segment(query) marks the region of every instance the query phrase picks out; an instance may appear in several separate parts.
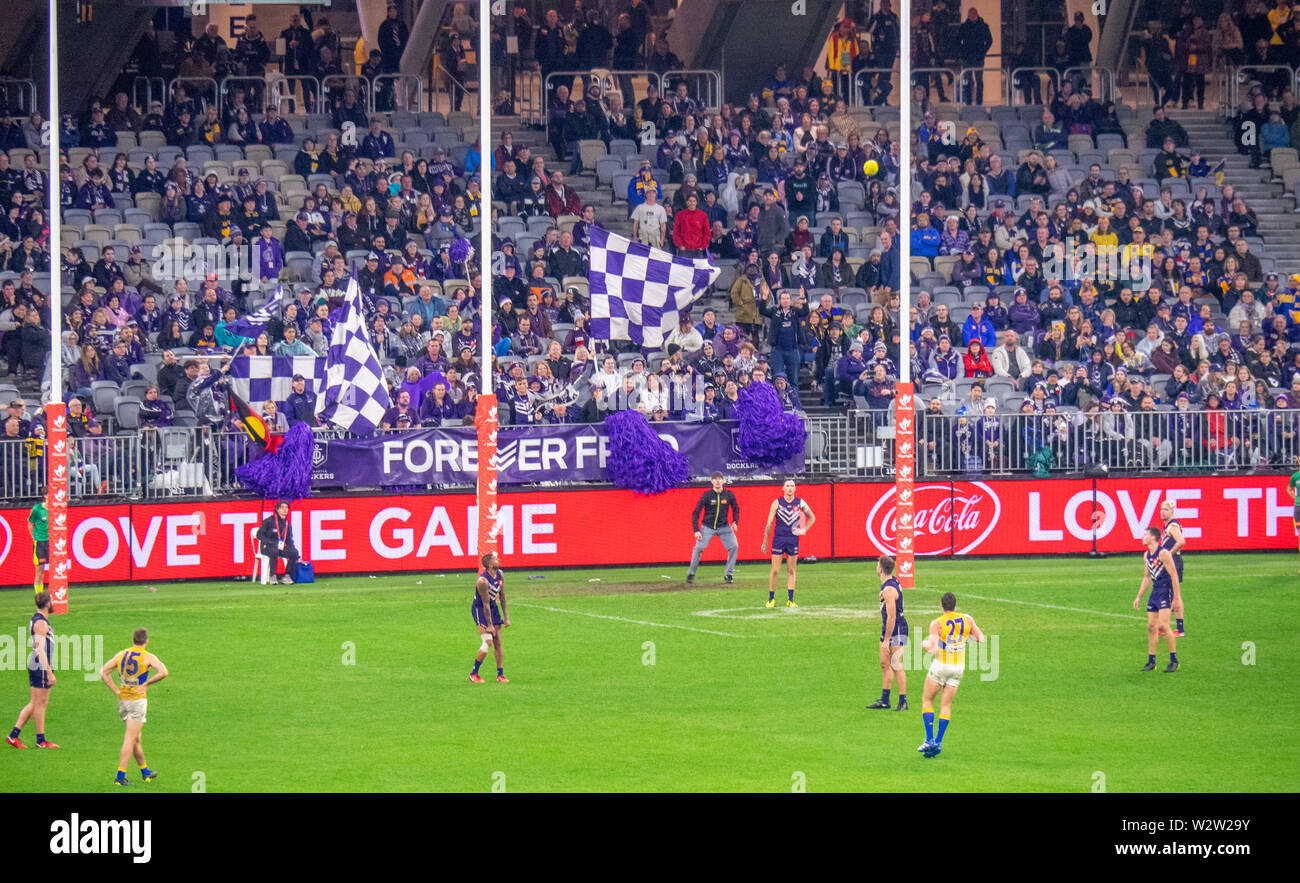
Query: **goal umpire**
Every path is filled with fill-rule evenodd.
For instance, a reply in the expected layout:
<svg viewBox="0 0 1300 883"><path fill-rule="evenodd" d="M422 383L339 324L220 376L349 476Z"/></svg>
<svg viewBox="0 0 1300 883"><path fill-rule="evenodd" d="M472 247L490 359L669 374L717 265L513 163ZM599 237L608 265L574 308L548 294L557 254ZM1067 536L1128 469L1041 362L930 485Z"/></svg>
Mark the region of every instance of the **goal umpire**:
<svg viewBox="0 0 1300 883"><path fill-rule="evenodd" d="M692 528L696 541L686 579L687 584L693 583L701 555L715 536L719 538L728 554L725 571L725 581L729 584L733 582L733 575L738 553L738 543L735 532L738 522L739 510L736 498L732 491L724 488L725 479L722 473L714 471L711 476L712 488L703 493L692 513Z"/></svg>

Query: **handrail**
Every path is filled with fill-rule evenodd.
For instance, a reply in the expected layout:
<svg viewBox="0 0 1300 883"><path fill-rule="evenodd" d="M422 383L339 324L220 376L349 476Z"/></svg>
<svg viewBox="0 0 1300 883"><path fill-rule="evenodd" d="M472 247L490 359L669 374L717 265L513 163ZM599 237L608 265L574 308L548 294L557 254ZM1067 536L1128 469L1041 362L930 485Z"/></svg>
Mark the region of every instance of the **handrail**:
<svg viewBox="0 0 1300 883"><path fill-rule="evenodd" d="M267 85L267 97L266 106L274 105L283 116L288 112L279 105L285 102L294 100L294 83L303 82L304 95L302 114L311 113L313 105L317 103L322 90L319 78L309 75L288 75L286 76L270 76L266 77ZM308 84L315 86L310 102L308 101L307 88ZM287 92L283 84L288 84Z"/></svg>
<svg viewBox="0 0 1300 883"><path fill-rule="evenodd" d="M541 97L543 119L545 123L547 140L550 140L550 109L548 96L551 92L551 81L557 78L567 78L567 82L561 81L556 85L570 85L575 78L582 77L589 83L600 87L602 99L617 87L618 78L622 77L643 76L651 80L663 97L663 77L652 70L604 70L597 74L591 71L557 71L547 74L543 82ZM582 96L585 100L585 86ZM625 107L626 112L632 110ZM608 83L610 89L605 88ZM571 96L571 100L578 100Z"/></svg>
<svg viewBox="0 0 1300 883"><path fill-rule="evenodd" d="M261 94L265 96L269 94L269 85L267 77L255 75L232 75L224 78L219 82L217 97L218 106L223 114L226 106L226 99L229 91L234 85L245 84L260 84ZM245 87L245 93L249 94L251 90Z"/></svg>
<svg viewBox="0 0 1300 883"><path fill-rule="evenodd" d="M378 96L381 90L381 84L386 81L392 81L394 86L393 95L393 106L391 110L418 111L424 108L424 84L421 78L413 74L380 74L375 76L372 85L373 98L372 103L373 108L378 108ZM415 82L415 108L406 107L407 102L402 101L399 92L404 92L409 99L410 89L400 90L396 87L399 82L411 82Z"/></svg>
<svg viewBox="0 0 1300 883"><path fill-rule="evenodd" d="M976 74L982 76L989 74L996 74L1000 79L1001 86L998 90L999 97L1003 100L1000 102L1007 105L1007 79L1005 70L1000 67L962 67L958 74L957 82L965 84L967 73Z"/></svg>
<svg viewBox="0 0 1300 883"><path fill-rule="evenodd" d="M132 104L136 107L141 109L142 114L147 114L150 107L155 99L153 85L155 81L159 83L158 100L164 100L167 94L167 83L163 77L154 77L136 76L132 83ZM141 82L145 87L145 98L144 103L138 100Z"/></svg>
<svg viewBox="0 0 1300 883"><path fill-rule="evenodd" d="M697 99L705 109L715 111L720 109L724 93L721 75L718 71L702 69L693 69L689 70L669 71L666 77L661 77L661 83L665 80L670 81L674 78L688 80L688 91L694 96L703 94L703 88L691 88L691 77L699 77L701 87L706 83L711 83L713 87L707 102L701 98ZM612 90L605 89L602 82L602 96Z"/></svg>
<svg viewBox="0 0 1300 883"><path fill-rule="evenodd" d="M170 104L174 96L175 90L178 85L186 87L187 91L197 84L211 84L212 94L214 101L218 95L219 86L217 81L210 77L178 77L174 78L167 84L166 97L166 103ZM200 88L194 88L194 97L198 98L200 107L206 107L207 101L205 95L201 93Z"/></svg>
<svg viewBox="0 0 1300 883"><path fill-rule="evenodd" d="M545 111L543 98L544 92L543 84L540 72L533 70L521 70L516 73L516 88L519 106L519 115L524 123L537 125L542 123L545 118Z"/></svg>
<svg viewBox="0 0 1300 883"><path fill-rule="evenodd" d="M853 84L850 106L874 106L866 101L862 101L866 75L883 74L895 74L895 68L862 68L853 74ZM910 95L910 86L901 91Z"/></svg>
<svg viewBox="0 0 1300 883"><path fill-rule="evenodd" d="M1297 70L1287 65L1255 65L1241 65L1231 69L1232 73L1229 78L1231 101L1231 112L1235 113L1240 103L1240 87L1252 79L1259 79L1258 76L1248 76L1248 72L1256 75L1261 72L1269 72L1288 71L1290 75L1290 82L1294 83L1297 75Z"/></svg>
<svg viewBox="0 0 1300 883"><path fill-rule="evenodd" d="M1102 88L1098 90L1101 94L1093 95L1098 102L1115 101L1118 95L1116 73L1112 68L1097 66L1078 66L1066 69L1062 74L1062 78L1068 78L1072 74L1078 72L1087 75L1090 86L1092 76L1098 76ZM1105 88L1108 84L1109 90Z"/></svg>
<svg viewBox="0 0 1300 883"><path fill-rule="evenodd" d="M373 113L373 85L368 77L360 74L331 74L321 79L321 89L317 107L317 113L330 113L327 98L331 81L339 80L343 81L343 90L346 92L349 85L357 86L357 96L367 114Z"/></svg>
<svg viewBox="0 0 1300 883"><path fill-rule="evenodd" d="M433 59L433 65L431 82L434 86L433 94L431 100L431 106L437 99L440 90L436 88L438 74L440 73L457 86L468 96L469 91L465 83L450 73L441 62L438 56ZM449 96L448 113L453 112L454 106L454 102Z"/></svg>
<svg viewBox="0 0 1300 883"><path fill-rule="evenodd" d="M20 95L26 93L28 97L22 110L28 115L38 110L37 101L37 89L34 80L22 78L0 78L0 88L7 93L14 86L20 87Z"/></svg>
<svg viewBox="0 0 1300 883"><path fill-rule="evenodd" d="M1032 73L1036 78L1039 73L1047 73L1055 91L1059 93L1061 80L1060 73L1055 68L1044 66L1037 67L1023 67L1012 69L1009 76L1010 100L1006 103L1010 106L1017 106L1016 96L1020 90L1016 85L1017 75L1024 73Z"/></svg>

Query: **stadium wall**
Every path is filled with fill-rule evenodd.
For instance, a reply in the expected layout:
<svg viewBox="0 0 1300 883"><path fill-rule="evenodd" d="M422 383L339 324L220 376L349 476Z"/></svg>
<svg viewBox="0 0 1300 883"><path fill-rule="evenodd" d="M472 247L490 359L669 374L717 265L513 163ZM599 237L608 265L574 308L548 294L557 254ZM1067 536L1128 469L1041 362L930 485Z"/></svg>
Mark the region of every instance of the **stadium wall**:
<svg viewBox="0 0 1300 883"><path fill-rule="evenodd" d="M1158 503L1167 496L1179 501L1178 515L1192 551L1295 549L1295 535L1284 475L1247 476L960 481L921 481L915 486L916 552L922 556L1083 554L1093 549L1092 514L1094 498L1103 515L1096 532L1097 550L1108 553L1136 551L1143 528L1158 522ZM502 560L507 568L605 566L652 564L684 566L693 545L688 518L702 490L693 486L650 498L615 489L550 489L507 492L500 496ZM73 506L69 510L73 583L228 578L252 573L252 534L269 508L259 500L223 500L214 502L136 503ZM296 503L292 517L299 549L319 574L470 569L477 540L477 515L473 493L318 497ZM800 546L804 557L850 559L894 552L894 485L875 482L806 482L799 491L818 515L817 525ZM26 509L0 509L0 586L30 585L31 563ZM742 560L763 560L758 548L769 504L781 492L774 482L734 486L741 508L740 544ZM704 560L722 561L720 544L713 544Z"/></svg>

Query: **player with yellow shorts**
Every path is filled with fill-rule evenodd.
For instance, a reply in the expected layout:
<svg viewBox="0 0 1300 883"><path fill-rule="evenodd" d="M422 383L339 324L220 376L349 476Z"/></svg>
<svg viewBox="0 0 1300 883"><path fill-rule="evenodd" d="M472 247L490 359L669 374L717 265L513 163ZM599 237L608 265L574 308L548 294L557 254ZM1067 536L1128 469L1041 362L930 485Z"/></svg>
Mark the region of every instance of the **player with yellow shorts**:
<svg viewBox="0 0 1300 883"><path fill-rule="evenodd" d="M141 736L147 713L147 688L168 676L168 669L156 656L147 650L148 634L142 627L134 632L132 646L121 651L102 667L100 674L102 679L118 698L118 712L125 725L125 737L120 753L115 785L129 786L126 776L127 763L133 754L138 763L143 781L147 782L156 778L156 773L148 768L144 755ZM116 670L120 683L113 683L112 674Z"/></svg>
<svg viewBox="0 0 1300 883"><path fill-rule="evenodd" d="M941 598L942 615L930 623L929 635L922 643L923 648L934 655L923 689L923 720L926 738L918 750L927 758L933 758L941 752L941 743L950 722L952 703L964 672L966 645L969 640L984 642L984 635L970 615L956 612L956 600L953 593L945 593ZM942 691L937 732L935 728L934 698Z"/></svg>

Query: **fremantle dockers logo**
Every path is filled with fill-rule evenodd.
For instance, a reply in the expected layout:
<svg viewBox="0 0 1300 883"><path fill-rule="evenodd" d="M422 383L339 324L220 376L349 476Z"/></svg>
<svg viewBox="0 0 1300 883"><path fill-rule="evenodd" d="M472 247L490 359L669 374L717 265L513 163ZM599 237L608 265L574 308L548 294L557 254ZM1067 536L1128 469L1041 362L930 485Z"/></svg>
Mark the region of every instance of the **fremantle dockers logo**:
<svg viewBox="0 0 1300 883"><path fill-rule="evenodd" d="M511 441L499 447L496 456L496 468L501 471L509 470L515 463L517 458L517 442Z"/></svg>
<svg viewBox="0 0 1300 883"><path fill-rule="evenodd" d="M328 456L327 442L321 441L315 443L313 447L312 461L313 467L320 467L324 465Z"/></svg>

